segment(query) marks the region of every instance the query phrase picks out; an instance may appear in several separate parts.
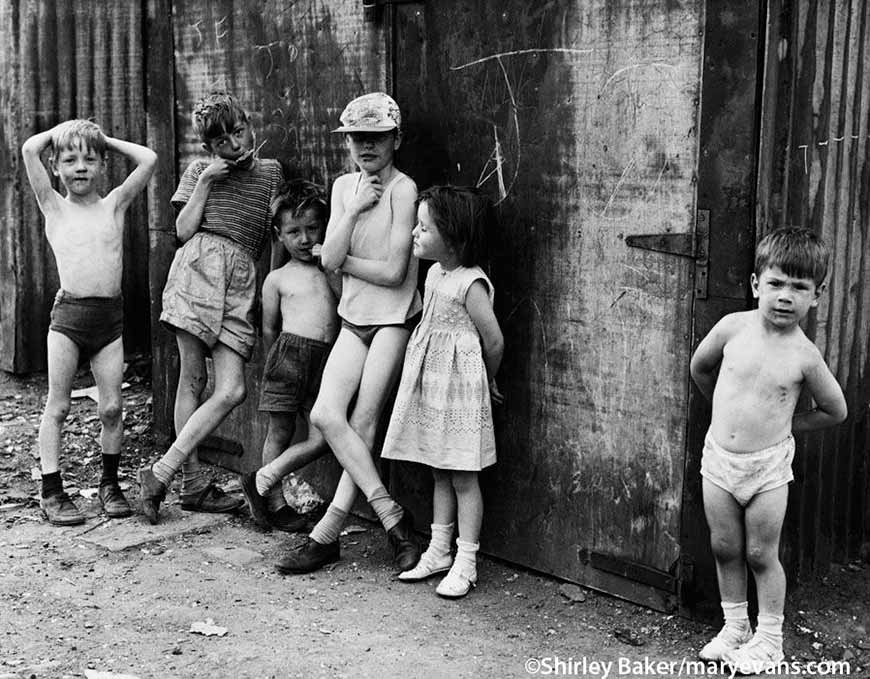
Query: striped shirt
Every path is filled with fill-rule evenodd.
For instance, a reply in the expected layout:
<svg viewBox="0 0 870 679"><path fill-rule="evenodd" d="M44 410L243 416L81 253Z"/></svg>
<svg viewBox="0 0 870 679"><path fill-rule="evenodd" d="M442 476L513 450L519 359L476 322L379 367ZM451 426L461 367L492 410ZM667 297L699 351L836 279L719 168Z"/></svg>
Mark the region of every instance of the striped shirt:
<svg viewBox="0 0 870 679"><path fill-rule="evenodd" d="M236 243L257 261L271 238L269 230L271 219L270 204L283 180L283 175L280 164L275 159L257 159L250 170L234 168L226 178L214 181L206 201L199 229L225 237ZM199 177L211 161L206 159L197 159L187 167L171 200L171 204L179 210L187 203L196 186Z"/></svg>

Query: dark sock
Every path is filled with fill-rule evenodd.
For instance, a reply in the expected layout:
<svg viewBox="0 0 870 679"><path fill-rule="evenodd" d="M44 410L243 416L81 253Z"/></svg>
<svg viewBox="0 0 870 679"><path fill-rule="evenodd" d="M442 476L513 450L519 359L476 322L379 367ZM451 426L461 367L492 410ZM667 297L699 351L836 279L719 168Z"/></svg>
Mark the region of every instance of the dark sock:
<svg viewBox="0 0 870 679"><path fill-rule="evenodd" d="M100 485L117 484L118 482L118 471L120 458L120 454L112 455L102 454L102 474L100 482Z"/></svg>
<svg viewBox="0 0 870 679"><path fill-rule="evenodd" d="M42 475L42 485L41 496L45 498L51 495L62 493L63 488L60 473L59 471Z"/></svg>

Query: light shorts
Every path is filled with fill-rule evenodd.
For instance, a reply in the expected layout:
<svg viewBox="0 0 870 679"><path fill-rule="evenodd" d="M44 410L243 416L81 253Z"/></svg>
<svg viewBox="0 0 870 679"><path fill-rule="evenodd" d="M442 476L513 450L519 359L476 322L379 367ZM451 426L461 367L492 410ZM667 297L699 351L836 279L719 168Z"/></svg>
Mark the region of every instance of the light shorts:
<svg viewBox="0 0 870 679"><path fill-rule="evenodd" d="M270 349L265 362L258 409L262 412L278 412L290 415L297 413L301 409L310 413L318 392L324 367L332 345L318 340L303 337L290 333L281 333Z"/></svg>
<svg viewBox="0 0 870 679"><path fill-rule="evenodd" d="M177 251L172 263L162 297L163 309L159 320L175 329L181 329L195 336L212 349L218 342L227 346L238 353L247 361L251 358L256 338L254 319L254 307L256 295L256 264L249 254L239 245L224 237L200 231Z"/></svg>
<svg viewBox="0 0 870 679"><path fill-rule="evenodd" d="M701 462L701 475L712 483L731 494L741 506L745 506L758 494L781 487L793 481L792 462L795 450L795 441L792 435L769 447L750 453L735 453L722 448L707 431Z"/></svg>

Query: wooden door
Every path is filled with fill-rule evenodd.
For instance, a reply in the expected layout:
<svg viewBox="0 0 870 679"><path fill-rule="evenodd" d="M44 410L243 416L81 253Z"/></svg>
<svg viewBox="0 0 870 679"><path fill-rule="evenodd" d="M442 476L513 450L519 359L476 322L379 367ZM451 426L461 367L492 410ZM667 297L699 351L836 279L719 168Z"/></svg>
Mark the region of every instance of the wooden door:
<svg viewBox="0 0 870 679"><path fill-rule="evenodd" d="M703 3L624 0L551 1L491 0L475 2L446 1L395 6L394 89L408 125L401 161L422 188L438 181L481 186L499 205L500 221L487 262L496 288L496 310L506 337L506 354L498 380L507 401L496 413L499 462L483 474L485 506L482 546L488 553L661 608L673 606L680 553L680 518L686 446L686 424L696 263L692 258L632 247L626 241L635 234L674 234L691 256L696 218L696 178L704 16ZM424 517L428 511L428 481L424 472L400 467L393 471L394 488Z"/></svg>

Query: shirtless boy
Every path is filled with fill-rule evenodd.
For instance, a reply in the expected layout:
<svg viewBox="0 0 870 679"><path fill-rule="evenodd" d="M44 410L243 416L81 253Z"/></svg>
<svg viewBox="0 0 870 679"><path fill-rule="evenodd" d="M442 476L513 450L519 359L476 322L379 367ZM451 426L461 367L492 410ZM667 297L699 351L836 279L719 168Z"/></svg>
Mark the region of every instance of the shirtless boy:
<svg viewBox="0 0 870 679"><path fill-rule="evenodd" d="M720 633L699 652L702 660L723 660L740 673L771 672L782 660L782 630L786 580L778 555L781 530L786 510L794 446L792 433L838 425L848 414L842 390L816 346L807 338L799 324L818 303L827 272L828 250L811 230L784 227L767 235L758 245L751 287L759 306L754 310L729 314L720 320L699 345L691 361L691 373L696 385L712 403L712 419L705 443L701 467L704 507L710 530L725 623ZM747 564L755 579L758 597L757 627L753 635L747 613ZM814 399L814 409L794 412L803 389Z"/></svg>
<svg viewBox="0 0 870 679"><path fill-rule="evenodd" d="M88 359L98 389L103 469L98 497L108 517L127 517L132 511L118 484L118 467L123 434L121 385L123 374L123 302L121 294L123 251L124 214L135 196L145 187L156 165L157 155L144 146L106 136L97 124L86 120L72 120L30 137L22 146L25 169L45 221L46 236L57 262L60 285L53 307L47 341L49 391L38 434L42 478L41 507L50 524L64 526L83 523L85 518L63 489L59 466L62 427L69 411L71 387L80 359ZM120 153L135 163L134 170L121 185L102 198L98 189L106 167L107 151ZM65 197L55 190L39 155L50 146L50 168L65 189Z"/></svg>
<svg viewBox="0 0 870 679"><path fill-rule="evenodd" d="M328 218L327 196L321 187L303 180L294 180L284 184L272 206L275 234L291 258L287 263L271 272L264 281L262 292L262 330L264 346L267 353L258 410L268 413L269 421L262 453L262 468L242 477L241 484L254 520L265 531L274 528L289 532L301 531L307 524L306 519L286 504L282 488L283 478L326 452L328 448L319 430L309 426L307 439L291 446L299 410L307 417L316 398L327 357L338 332L337 293L330 285L330 276L319 267L319 254ZM333 276L335 287L341 286L337 276Z"/></svg>

